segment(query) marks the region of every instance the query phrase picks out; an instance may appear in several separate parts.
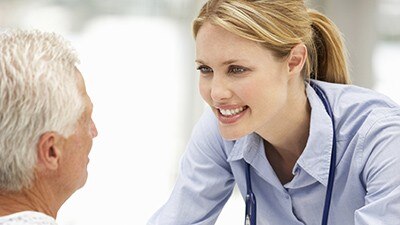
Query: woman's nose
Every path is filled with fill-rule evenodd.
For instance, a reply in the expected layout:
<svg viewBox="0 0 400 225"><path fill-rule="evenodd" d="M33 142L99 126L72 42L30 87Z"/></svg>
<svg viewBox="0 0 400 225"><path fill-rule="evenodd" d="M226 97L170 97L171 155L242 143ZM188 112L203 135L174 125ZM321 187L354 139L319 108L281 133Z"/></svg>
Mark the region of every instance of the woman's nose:
<svg viewBox="0 0 400 225"><path fill-rule="evenodd" d="M211 86L211 96L212 100L216 102L220 102L224 100L229 99L231 96L231 92L229 88L228 81L222 77L214 76Z"/></svg>

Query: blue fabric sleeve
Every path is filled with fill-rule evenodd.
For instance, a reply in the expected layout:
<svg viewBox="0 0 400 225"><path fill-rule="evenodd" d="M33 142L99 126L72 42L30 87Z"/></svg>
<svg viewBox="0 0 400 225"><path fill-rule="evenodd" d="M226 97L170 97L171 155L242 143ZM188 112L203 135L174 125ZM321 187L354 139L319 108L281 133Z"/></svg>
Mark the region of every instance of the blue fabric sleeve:
<svg viewBox="0 0 400 225"><path fill-rule="evenodd" d="M166 204L153 215L147 224L156 225L205 225L214 224L223 207L227 201L231 194L234 186L234 180L224 149L224 143L219 134L217 122L212 112L208 108L195 127L185 153L181 160L179 175L177 182L169 199Z"/></svg>
<svg viewBox="0 0 400 225"><path fill-rule="evenodd" d="M391 114L382 115L383 118L375 122L365 136L363 147L363 159L360 161L365 161L362 175L362 179L365 183L365 189L366 193L365 202L365 206L355 211L355 225L392 225L399 224L400 218L400 116L398 112L393 113L393 110Z"/></svg>

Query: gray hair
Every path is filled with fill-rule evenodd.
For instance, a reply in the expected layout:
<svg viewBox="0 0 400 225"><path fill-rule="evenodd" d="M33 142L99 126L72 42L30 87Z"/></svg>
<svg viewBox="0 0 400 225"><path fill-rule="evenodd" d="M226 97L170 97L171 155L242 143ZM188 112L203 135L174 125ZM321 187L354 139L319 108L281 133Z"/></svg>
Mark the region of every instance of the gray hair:
<svg viewBox="0 0 400 225"><path fill-rule="evenodd" d="M37 144L41 135L51 131L67 137L73 133L77 122L84 110L83 100L77 86L76 65L79 61L73 48L61 37L53 33L48 33L37 31L9 30L0 34L0 190L11 191L17 191L29 186L34 178L34 170L37 159Z"/></svg>

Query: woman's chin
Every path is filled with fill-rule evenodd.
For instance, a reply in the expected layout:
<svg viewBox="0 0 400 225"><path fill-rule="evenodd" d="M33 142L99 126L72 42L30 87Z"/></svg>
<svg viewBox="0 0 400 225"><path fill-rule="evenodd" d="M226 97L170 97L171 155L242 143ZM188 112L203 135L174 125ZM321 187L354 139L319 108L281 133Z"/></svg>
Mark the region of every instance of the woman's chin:
<svg viewBox="0 0 400 225"><path fill-rule="evenodd" d="M227 128L223 127L221 127L219 128L221 136L226 140L231 141L237 140L247 135L247 133L239 132L232 129Z"/></svg>

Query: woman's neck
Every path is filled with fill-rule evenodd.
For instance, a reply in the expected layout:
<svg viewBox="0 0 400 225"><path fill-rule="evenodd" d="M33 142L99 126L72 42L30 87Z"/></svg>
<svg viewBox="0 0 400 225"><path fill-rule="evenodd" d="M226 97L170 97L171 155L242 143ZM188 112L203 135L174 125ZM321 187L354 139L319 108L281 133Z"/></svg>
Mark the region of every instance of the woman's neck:
<svg viewBox="0 0 400 225"><path fill-rule="evenodd" d="M309 134L310 120L310 112L311 110L308 102L302 104L302 107L298 107L297 109L284 112L279 115L280 119L275 119L276 123L271 125L271 134L267 135L263 137L285 160L285 158L289 159L294 157L297 158L300 156L306 146Z"/></svg>
<svg viewBox="0 0 400 225"><path fill-rule="evenodd" d="M284 158L292 156L300 156L306 145L308 139L311 113L311 108L306 94L304 82L303 84L289 88L288 99L283 109L279 112L275 118L270 119L270 122L257 132L260 136L274 147L277 151L281 153Z"/></svg>
<svg viewBox="0 0 400 225"><path fill-rule="evenodd" d="M302 153L307 143L309 132L311 112L311 108L306 95L304 84L301 84L304 86L291 89L293 93L289 93L288 101L285 108L263 128L263 131L257 132L264 140L265 152L268 159L283 184L289 179L291 181L292 174L291 172L295 163Z"/></svg>

